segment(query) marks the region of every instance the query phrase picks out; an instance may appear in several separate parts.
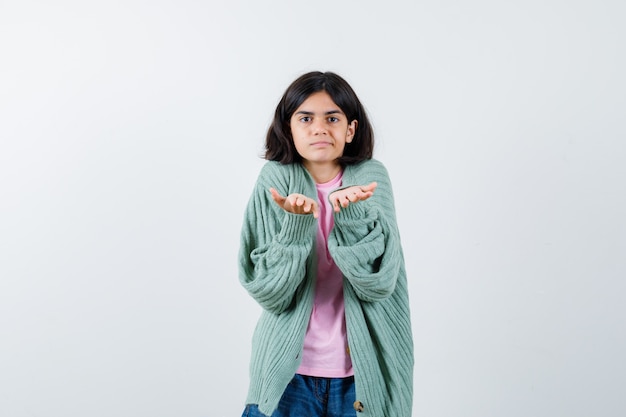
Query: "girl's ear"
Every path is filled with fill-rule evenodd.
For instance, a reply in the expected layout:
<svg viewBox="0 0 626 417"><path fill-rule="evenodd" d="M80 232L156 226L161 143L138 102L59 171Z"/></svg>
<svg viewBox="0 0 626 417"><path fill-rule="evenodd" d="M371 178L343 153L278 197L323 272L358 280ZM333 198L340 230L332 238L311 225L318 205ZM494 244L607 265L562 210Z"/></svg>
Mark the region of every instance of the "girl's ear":
<svg viewBox="0 0 626 417"><path fill-rule="evenodd" d="M357 128L358 122L356 119L351 122L348 125L346 137L346 143L351 143L353 139Z"/></svg>

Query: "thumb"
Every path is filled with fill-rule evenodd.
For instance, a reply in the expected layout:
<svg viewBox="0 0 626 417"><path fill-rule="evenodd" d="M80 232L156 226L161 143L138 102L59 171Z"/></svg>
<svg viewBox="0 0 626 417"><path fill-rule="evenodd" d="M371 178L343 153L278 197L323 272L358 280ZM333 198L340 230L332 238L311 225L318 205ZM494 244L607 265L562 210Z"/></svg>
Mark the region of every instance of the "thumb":
<svg viewBox="0 0 626 417"><path fill-rule="evenodd" d="M376 189L377 185L377 181L376 183L375 181L363 187L363 191L367 192L368 191L372 191L372 192Z"/></svg>
<svg viewBox="0 0 626 417"><path fill-rule="evenodd" d="M281 196L275 188L270 188L269 190L271 194L273 200L280 205L285 201L285 197Z"/></svg>

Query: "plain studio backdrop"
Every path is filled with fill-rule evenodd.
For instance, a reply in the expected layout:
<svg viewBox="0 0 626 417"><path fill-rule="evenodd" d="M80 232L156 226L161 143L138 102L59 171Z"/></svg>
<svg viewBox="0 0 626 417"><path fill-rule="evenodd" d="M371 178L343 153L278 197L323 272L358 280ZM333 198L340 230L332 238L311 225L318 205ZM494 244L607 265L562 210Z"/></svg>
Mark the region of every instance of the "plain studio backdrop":
<svg viewBox="0 0 626 417"><path fill-rule="evenodd" d="M309 70L336 71L351 83L369 112L378 138L375 156L387 165L392 179L409 278L416 355L414 417L620 417L626 415L626 307L626 82L626 3L620 0L430 1L47 1L1 0L0 9L0 417L224 417L241 415L246 395L251 335L260 310L237 281L237 251L243 211L261 165L264 136L279 98L292 80Z"/></svg>

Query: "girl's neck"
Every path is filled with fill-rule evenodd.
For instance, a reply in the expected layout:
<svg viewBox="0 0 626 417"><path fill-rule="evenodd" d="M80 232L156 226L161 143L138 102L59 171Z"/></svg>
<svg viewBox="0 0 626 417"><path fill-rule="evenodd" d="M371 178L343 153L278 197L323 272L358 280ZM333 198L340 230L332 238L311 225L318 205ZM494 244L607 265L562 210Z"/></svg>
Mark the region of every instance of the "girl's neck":
<svg viewBox="0 0 626 417"><path fill-rule="evenodd" d="M317 184L322 184L330 181L338 175L342 169L341 165L337 163L335 164L327 164L319 165L312 163L308 161L304 161L303 165L307 170L313 178Z"/></svg>

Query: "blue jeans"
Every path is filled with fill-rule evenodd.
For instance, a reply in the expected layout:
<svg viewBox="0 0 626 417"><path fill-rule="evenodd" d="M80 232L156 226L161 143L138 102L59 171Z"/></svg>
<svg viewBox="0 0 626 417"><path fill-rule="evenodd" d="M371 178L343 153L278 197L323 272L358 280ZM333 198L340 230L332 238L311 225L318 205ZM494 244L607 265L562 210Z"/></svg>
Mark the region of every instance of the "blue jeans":
<svg viewBox="0 0 626 417"><path fill-rule="evenodd" d="M354 377L342 378L324 378L307 376L296 374L283 393L277 409L271 416L267 416L258 410L257 405L251 404L246 407L241 417L356 417L356 412L353 406L355 399Z"/></svg>

